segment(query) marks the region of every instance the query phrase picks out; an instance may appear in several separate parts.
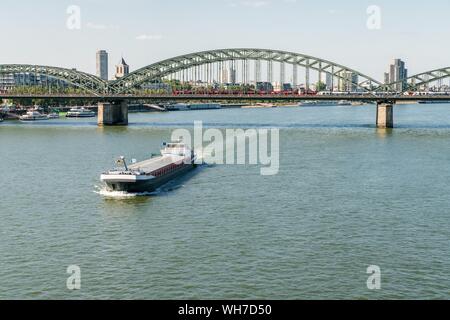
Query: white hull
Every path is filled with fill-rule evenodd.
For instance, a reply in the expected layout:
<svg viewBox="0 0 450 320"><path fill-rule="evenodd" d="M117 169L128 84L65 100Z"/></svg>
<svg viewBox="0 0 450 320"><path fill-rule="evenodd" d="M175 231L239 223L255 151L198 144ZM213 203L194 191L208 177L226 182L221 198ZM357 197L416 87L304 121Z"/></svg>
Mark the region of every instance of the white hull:
<svg viewBox="0 0 450 320"><path fill-rule="evenodd" d="M92 111L88 109L82 108L72 108L66 115L67 118L91 118L96 117L96 114Z"/></svg>
<svg viewBox="0 0 450 320"><path fill-rule="evenodd" d="M342 106L350 106L351 104L350 102L340 101L339 102L333 101L315 101L313 102L303 102L299 103L299 106L304 107L323 107Z"/></svg>
<svg viewBox="0 0 450 320"><path fill-rule="evenodd" d="M21 116L19 118L20 121L28 122L26 121L39 121L48 120L48 117L45 115L43 115L36 111L30 111L26 114Z"/></svg>
<svg viewBox="0 0 450 320"><path fill-rule="evenodd" d="M49 120L47 116L37 116L35 117L23 116L18 119L21 121L27 122L34 121L40 121Z"/></svg>
<svg viewBox="0 0 450 320"><path fill-rule="evenodd" d="M69 118L92 118L97 116L94 114L66 114L66 117Z"/></svg>
<svg viewBox="0 0 450 320"><path fill-rule="evenodd" d="M51 114L47 115L47 118L50 119L59 119L59 117L60 119L59 114Z"/></svg>

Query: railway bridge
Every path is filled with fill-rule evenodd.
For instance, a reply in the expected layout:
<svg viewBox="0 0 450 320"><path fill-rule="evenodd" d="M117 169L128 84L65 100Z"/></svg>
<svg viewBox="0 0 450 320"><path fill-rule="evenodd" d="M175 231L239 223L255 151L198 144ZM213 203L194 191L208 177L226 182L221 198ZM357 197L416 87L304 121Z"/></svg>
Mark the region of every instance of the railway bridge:
<svg viewBox="0 0 450 320"><path fill-rule="evenodd" d="M0 94L0 98L78 99L88 98L99 103L99 125L126 125L128 121L128 101L138 100L153 101L223 101L238 100L243 101L260 100L283 101L326 100L372 101L377 102L377 127L393 127L393 107L396 102L418 100L416 96L405 96L404 92L415 92L426 89L430 84L450 77L450 68L442 68L420 73L402 81L403 92L394 92L398 82L387 84L382 83L371 77L352 68L327 60L299 53L267 49L245 48L234 48L204 51L179 56L154 63L139 69L120 79L109 81L103 80L96 76L73 69L45 66L15 64L11 65L0 65L0 75L32 74L61 80L70 85L78 88L83 93L75 94L52 93L42 94L4 92ZM202 94L145 94L137 89L149 84L159 84L164 80L193 87L200 86L211 88L220 85L232 86L236 84L243 86L254 84L255 90L254 94L214 92L208 91ZM293 88L297 87L302 80L304 91L296 94L271 94L274 90L267 90L266 86L270 86L276 82L279 86L279 91L284 91L286 83ZM331 91L326 95L311 95L311 83L323 83L324 76ZM421 96L419 100L441 101L450 99L446 93L429 96ZM336 83L346 92L333 92ZM269 94L260 94L262 91L269 91ZM257 86L264 87L260 91Z"/></svg>

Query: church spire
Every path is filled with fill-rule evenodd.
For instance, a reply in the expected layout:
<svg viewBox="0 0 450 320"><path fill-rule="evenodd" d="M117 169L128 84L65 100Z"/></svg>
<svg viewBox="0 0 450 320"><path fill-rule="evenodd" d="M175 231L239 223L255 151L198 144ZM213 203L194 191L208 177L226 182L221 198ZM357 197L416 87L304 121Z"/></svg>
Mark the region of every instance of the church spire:
<svg viewBox="0 0 450 320"><path fill-rule="evenodd" d="M115 78L118 79L128 75L129 73L129 66L125 61L122 54L122 56L121 59L116 67L116 73Z"/></svg>

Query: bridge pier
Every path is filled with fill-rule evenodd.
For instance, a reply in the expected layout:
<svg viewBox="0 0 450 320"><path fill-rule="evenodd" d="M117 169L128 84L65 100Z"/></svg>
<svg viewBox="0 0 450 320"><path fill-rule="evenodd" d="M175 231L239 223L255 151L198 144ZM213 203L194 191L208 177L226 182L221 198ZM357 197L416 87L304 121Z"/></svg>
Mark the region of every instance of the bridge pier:
<svg viewBox="0 0 450 320"><path fill-rule="evenodd" d="M128 102L124 101L111 102L113 103L106 102L102 102L98 103L98 125L101 126L126 125L128 125Z"/></svg>
<svg viewBox="0 0 450 320"><path fill-rule="evenodd" d="M394 127L393 114L393 103L377 102L377 106L376 123L377 128L392 128Z"/></svg>

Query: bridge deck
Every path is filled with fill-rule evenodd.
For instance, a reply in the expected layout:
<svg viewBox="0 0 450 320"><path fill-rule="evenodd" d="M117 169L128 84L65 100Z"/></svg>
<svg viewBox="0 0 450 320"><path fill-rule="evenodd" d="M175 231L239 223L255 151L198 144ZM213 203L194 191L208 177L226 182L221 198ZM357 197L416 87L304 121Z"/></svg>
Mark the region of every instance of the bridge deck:
<svg viewBox="0 0 450 320"><path fill-rule="evenodd" d="M60 100L85 99L97 102L102 101L144 100L145 101L236 101L250 101L255 100L278 101L303 101L312 100L323 101L344 100L348 101L381 102L385 101L394 103L398 101L450 101L450 95L415 96L399 95L374 95L370 94L364 95L297 95L207 95L200 94L184 95L134 95L130 94L112 95L79 94L75 95L53 94L45 94L41 95L31 94L16 94L0 93L0 99L53 99Z"/></svg>

